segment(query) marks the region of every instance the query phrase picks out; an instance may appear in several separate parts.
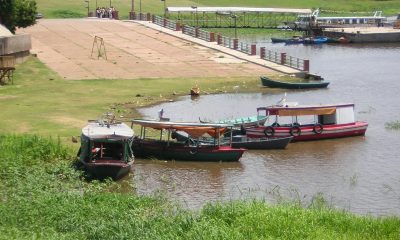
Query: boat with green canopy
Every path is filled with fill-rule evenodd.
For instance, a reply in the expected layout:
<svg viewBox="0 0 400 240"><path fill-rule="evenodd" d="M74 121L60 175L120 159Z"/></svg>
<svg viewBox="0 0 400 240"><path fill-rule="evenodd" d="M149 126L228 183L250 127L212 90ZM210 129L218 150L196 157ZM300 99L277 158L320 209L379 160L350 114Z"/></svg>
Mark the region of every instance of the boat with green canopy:
<svg viewBox="0 0 400 240"><path fill-rule="evenodd" d="M134 139L133 146L133 150L136 157L151 158L155 158L165 160L202 161L238 161L246 150L241 148L236 149L231 147L229 143L227 146L224 137L224 133L231 131L233 125L229 124L210 124L200 123L178 122L162 121L139 119L133 119L131 128L135 125L140 126L140 135ZM184 143L173 138L172 132L181 131L187 133L189 137ZM210 137L214 140L205 143L199 140L203 137Z"/></svg>

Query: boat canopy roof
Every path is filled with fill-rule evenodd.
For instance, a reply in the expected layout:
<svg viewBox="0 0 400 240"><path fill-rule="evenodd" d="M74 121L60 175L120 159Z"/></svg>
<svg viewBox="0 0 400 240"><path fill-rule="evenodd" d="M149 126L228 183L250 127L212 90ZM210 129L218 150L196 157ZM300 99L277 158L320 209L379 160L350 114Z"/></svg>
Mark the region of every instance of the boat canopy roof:
<svg viewBox="0 0 400 240"><path fill-rule="evenodd" d="M177 122L163 121L150 120L140 119L133 119L131 123L140 125L144 127L148 127L159 130L164 129L169 129L174 130L183 131L187 133L193 137L199 137L206 133L213 137L218 137L218 133L221 134L228 128L233 126L232 124L202 123Z"/></svg>
<svg viewBox="0 0 400 240"><path fill-rule="evenodd" d="M176 12L180 13L183 12L190 12L194 13L196 12L219 13L228 13L226 14L235 13L249 12L262 13L282 13L305 14L309 14L313 13L311 9L304 9L282 8L266 8L244 7L207 7L194 6L190 7L166 7L167 11L171 13Z"/></svg>
<svg viewBox="0 0 400 240"><path fill-rule="evenodd" d="M309 106L305 105L301 105L293 106L283 105L264 107L257 108L257 111L266 111L267 115L289 116L313 115L328 115L333 114L335 113L337 108L352 107L355 105L351 103L347 104L325 105L311 105Z"/></svg>
<svg viewBox="0 0 400 240"><path fill-rule="evenodd" d="M86 126L82 128L82 136L83 136L87 138L95 140L106 139L111 140L109 139L119 140L128 139L133 137L134 133L132 129L129 126L124 123L118 123L108 124L97 121L89 121L89 122Z"/></svg>

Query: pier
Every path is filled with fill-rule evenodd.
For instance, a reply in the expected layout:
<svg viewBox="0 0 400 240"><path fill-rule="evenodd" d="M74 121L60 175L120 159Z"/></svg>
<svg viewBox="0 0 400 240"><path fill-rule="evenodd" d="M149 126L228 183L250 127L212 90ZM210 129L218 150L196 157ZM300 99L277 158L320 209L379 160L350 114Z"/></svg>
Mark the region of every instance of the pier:
<svg viewBox="0 0 400 240"><path fill-rule="evenodd" d="M325 36L334 38L338 38L343 37L347 39L351 42L358 43L369 43L376 42L374 43L383 42L400 42L400 29L395 29L392 27L355 27L351 28L326 28L323 32Z"/></svg>

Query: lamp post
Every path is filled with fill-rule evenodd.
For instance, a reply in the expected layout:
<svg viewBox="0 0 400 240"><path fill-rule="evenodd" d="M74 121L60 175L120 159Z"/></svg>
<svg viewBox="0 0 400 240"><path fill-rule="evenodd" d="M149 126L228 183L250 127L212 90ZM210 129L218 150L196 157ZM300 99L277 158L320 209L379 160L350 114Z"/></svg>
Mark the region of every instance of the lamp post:
<svg viewBox="0 0 400 240"><path fill-rule="evenodd" d="M237 15L233 14L232 13L231 18L235 19L234 20L234 26L235 40L237 37Z"/></svg>
<svg viewBox="0 0 400 240"><path fill-rule="evenodd" d="M131 3L131 12L135 11L134 10L134 0L132 0Z"/></svg>
<svg viewBox="0 0 400 240"><path fill-rule="evenodd" d="M142 1L140 0L139 3L139 12L142 13Z"/></svg>
<svg viewBox="0 0 400 240"><path fill-rule="evenodd" d="M160 1L164 2L164 18L166 18L166 10L167 12L166 5L166 0L162 0Z"/></svg>
<svg viewBox="0 0 400 240"><path fill-rule="evenodd" d="M198 7L196 6L191 6L192 9L195 9L196 19L196 29L198 26Z"/></svg>
<svg viewBox="0 0 400 240"><path fill-rule="evenodd" d="M110 7L109 5L110 9L111 8L111 4L112 6L111 1L111 0L109 2Z"/></svg>
<svg viewBox="0 0 400 240"><path fill-rule="evenodd" d="M87 8L86 6L87 10L87 17L89 17L89 13L90 9L89 11L90 7L89 9L90 5L89 0L87 0L83 1L87 3Z"/></svg>

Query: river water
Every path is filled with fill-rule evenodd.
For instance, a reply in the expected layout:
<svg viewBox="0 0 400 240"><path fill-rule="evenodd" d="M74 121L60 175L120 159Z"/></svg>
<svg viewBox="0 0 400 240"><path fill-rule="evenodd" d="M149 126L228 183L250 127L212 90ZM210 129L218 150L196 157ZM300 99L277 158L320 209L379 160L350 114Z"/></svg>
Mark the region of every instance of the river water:
<svg viewBox="0 0 400 240"><path fill-rule="evenodd" d="M266 42L262 43L269 49L310 60L311 72L322 76L331 83L328 89L287 91L287 100L305 104L354 102L356 109L356 120L369 122L369 126L365 137L360 137L308 142L291 143L286 150L247 151L238 163L209 163L175 162L136 159L133 176L133 180L138 194L151 194L160 190L186 207L196 209L211 201L221 201L235 199L262 198L274 203L283 200L301 201L306 207L316 195L322 195L329 205L359 214L369 214L377 216L400 215L400 130L385 129L385 123L400 120L400 44L346 45L327 45L313 46L274 44ZM155 118L159 109L164 108L165 116L177 121L198 121L198 117L215 120L234 117L255 115L257 107L275 104L283 95L284 91L280 93L228 94L202 96L193 100L189 97L183 97L178 101L139 110L144 116Z"/></svg>

